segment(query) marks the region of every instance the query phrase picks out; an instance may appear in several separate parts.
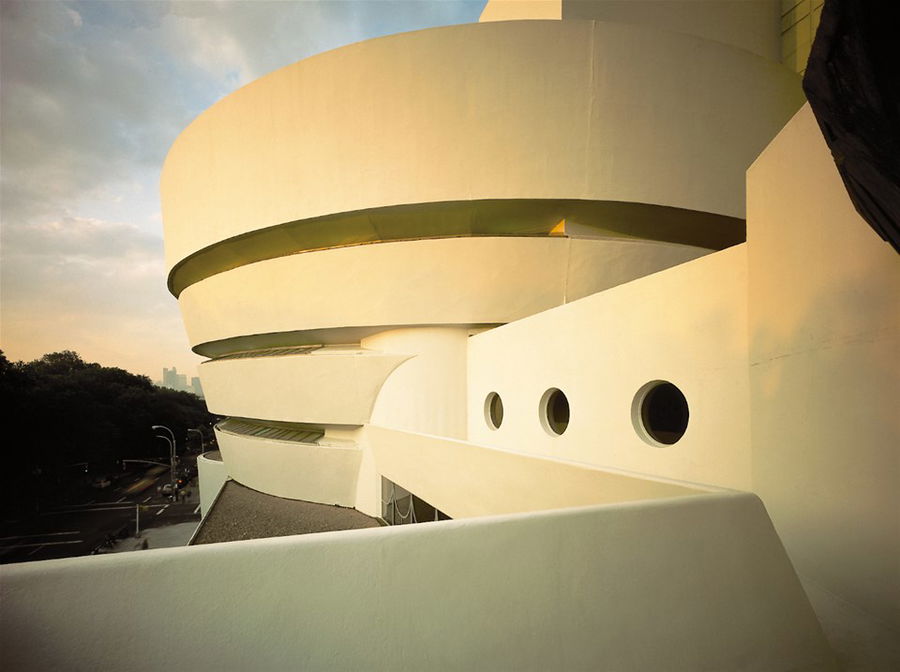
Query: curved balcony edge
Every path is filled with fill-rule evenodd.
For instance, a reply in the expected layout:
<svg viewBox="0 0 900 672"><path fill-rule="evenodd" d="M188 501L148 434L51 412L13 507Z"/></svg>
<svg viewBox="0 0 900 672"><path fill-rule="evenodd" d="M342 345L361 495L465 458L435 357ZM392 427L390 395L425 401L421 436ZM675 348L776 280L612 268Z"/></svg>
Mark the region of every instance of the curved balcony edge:
<svg viewBox="0 0 900 672"><path fill-rule="evenodd" d="M746 228L744 219L653 204L598 201L535 199L490 200L424 203L377 208L288 222L248 232L210 245L177 262L168 274L167 286L176 299L186 288L211 276L256 262L307 252L378 243L459 237L515 237L552 235L564 223L574 223L582 236L617 239L637 239L679 244L718 250L745 241Z"/></svg>
<svg viewBox="0 0 900 672"><path fill-rule="evenodd" d="M357 447L340 447L274 440L230 433L216 428L217 440L230 476L235 481L260 492L284 498L351 507L355 507L358 475L363 452Z"/></svg>
<svg viewBox="0 0 900 672"><path fill-rule="evenodd" d="M303 423L339 425L361 425L367 422L381 386L393 370L409 358L403 355L372 352L319 349L306 354L214 360L203 362L199 369L208 408L218 415L258 418L287 423Z"/></svg>
<svg viewBox="0 0 900 672"><path fill-rule="evenodd" d="M187 288L178 298L191 346L260 334L312 331L379 325L477 325L507 323L707 254L708 249L636 239L596 239L555 236L547 237L515 237L451 238L381 243L373 245L339 248L261 261L209 277Z"/></svg>

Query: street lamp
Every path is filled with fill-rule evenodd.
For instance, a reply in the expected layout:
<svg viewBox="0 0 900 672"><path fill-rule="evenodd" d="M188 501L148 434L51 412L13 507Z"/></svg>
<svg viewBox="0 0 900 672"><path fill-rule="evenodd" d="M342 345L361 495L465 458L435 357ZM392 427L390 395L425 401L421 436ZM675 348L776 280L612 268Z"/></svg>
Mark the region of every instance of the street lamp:
<svg viewBox="0 0 900 672"><path fill-rule="evenodd" d="M200 451L201 455L204 449L203 436L203 435L201 431L196 429L188 429L187 431L188 433L192 432L197 433L200 437L200 445L201 449Z"/></svg>
<svg viewBox="0 0 900 672"><path fill-rule="evenodd" d="M168 437L161 435L156 435L155 437L166 441L169 446L170 450L170 481L174 484L174 448L172 442Z"/></svg>
<svg viewBox="0 0 900 672"><path fill-rule="evenodd" d="M170 481L174 490L175 484L175 466L176 444L174 433L168 427L160 425L154 425L151 429L158 430L164 430L169 433L169 437L157 435L157 438L162 438L168 441L170 445Z"/></svg>

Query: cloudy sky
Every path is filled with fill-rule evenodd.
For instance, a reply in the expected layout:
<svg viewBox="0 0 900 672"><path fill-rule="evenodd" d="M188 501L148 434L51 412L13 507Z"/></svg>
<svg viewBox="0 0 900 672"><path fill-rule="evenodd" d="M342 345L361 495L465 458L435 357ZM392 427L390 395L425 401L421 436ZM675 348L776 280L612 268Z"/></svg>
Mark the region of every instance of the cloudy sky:
<svg viewBox="0 0 900 672"><path fill-rule="evenodd" d="M0 346L10 360L30 360L63 348L79 352L83 358L160 379L164 365L195 376L200 358L190 352L175 299L166 291L158 187L159 174L165 155L178 133L199 113L229 92L270 71L316 53L379 35L476 20L486 0L314 0L102 1L0 0L0 283Z"/></svg>

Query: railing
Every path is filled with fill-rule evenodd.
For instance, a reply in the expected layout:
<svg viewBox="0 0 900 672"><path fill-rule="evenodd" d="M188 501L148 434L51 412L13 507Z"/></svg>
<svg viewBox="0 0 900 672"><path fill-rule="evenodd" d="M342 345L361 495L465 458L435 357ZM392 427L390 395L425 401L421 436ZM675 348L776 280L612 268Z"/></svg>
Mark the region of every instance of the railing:
<svg viewBox="0 0 900 672"><path fill-rule="evenodd" d="M280 356L302 354L308 354L313 351L322 348L322 345L306 345L304 346L299 346L277 347L240 352L223 355L212 358L208 361L219 361L235 359Z"/></svg>
<svg viewBox="0 0 900 672"><path fill-rule="evenodd" d="M387 479L382 480L382 493L386 483L390 483L390 495L388 499L381 498L382 512L382 519L391 525L415 524L421 522L428 522L442 520L449 520L450 518L431 505L406 490L406 495L397 496L397 485ZM423 506L434 510L434 519L419 521L416 514L416 500ZM408 499L408 507L405 514L401 513L397 503L403 499ZM390 509L390 521L388 521L388 509ZM400 522L396 522L399 516Z"/></svg>
<svg viewBox="0 0 900 672"><path fill-rule="evenodd" d="M218 430L235 434L284 441L290 441L311 444L316 444L324 435L324 429L313 427L305 427L301 426L293 427L285 425L256 422L232 418L228 418L215 425Z"/></svg>

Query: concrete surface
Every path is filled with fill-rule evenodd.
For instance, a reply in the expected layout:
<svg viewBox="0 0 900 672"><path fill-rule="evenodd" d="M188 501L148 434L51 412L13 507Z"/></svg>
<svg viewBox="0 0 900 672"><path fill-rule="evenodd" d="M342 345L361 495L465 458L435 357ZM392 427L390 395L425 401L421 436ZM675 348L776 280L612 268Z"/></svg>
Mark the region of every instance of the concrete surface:
<svg viewBox="0 0 900 672"><path fill-rule="evenodd" d="M258 492L233 481L227 481L215 504L205 517L194 541L194 545L263 538L372 527L379 527L378 521L353 509L342 507L281 498Z"/></svg>

